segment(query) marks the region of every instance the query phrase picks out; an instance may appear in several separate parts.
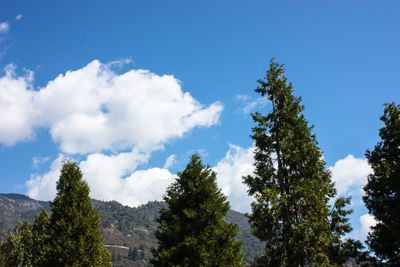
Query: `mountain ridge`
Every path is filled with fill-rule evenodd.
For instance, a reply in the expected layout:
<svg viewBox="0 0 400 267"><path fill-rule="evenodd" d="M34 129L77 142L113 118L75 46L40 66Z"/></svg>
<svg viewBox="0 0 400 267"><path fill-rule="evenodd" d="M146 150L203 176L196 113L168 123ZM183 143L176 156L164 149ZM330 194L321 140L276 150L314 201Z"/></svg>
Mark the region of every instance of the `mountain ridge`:
<svg viewBox="0 0 400 267"><path fill-rule="evenodd" d="M150 201L137 207L131 207L123 205L116 201L104 201L92 199L93 206L99 213L101 217L100 231L104 239L104 246L111 251L113 266L152 266L149 262L152 256L151 252L151 248L157 246L157 240L154 235L157 225L155 219L158 215L159 209L166 203L158 201ZM19 220L29 220L33 222L36 213L40 213L43 208L51 214L50 202L35 200L25 195L11 193L5 194L0 192L0 232L1 234L0 239L4 240L14 228ZM243 248L246 264L252 263L256 257L262 253L263 249L263 244L251 234L250 226L245 215L237 211L229 210L224 220L238 225L239 231L237 238L243 241Z"/></svg>

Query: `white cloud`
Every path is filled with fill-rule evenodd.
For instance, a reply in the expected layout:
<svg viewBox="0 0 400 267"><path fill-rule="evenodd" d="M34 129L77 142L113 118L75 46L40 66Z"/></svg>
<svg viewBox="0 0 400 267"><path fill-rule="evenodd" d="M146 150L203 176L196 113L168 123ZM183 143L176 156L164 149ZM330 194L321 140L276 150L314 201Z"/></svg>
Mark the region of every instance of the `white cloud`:
<svg viewBox="0 0 400 267"><path fill-rule="evenodd" d="M250 98L249 97L248 95L241 94L237 94L236 97L237 100L242 101L246 101Z"/></svg>
<svg viewBox="0 0 400 267"><path fill-rule="evenodd" d="M153 168L146 170L136 170L137 166L147 162L149 158L149 154L140 152L134 149L130 152L124 152L117 155L106 155L98 153L89 155L86 160L81 161L79 165L83 173L83 177L88 183L91 190L90 194L92 198L103 200L115 200L125 205L136 206L146 203L152 200L162 200L162 197L165 193L167 186L174 180L174 175L165 169L157 168ZM45 200L50 200L54 198L56 194L56 182L59 178L63 157L61 154L52 164L49 172L43 175L32 176L30 180L26 183L28 189L27 194L34 199Z"/></svg>
<svg viewBox="0 0 400 267"><path fill-rule="evenodd" d="M172 167L177 163L176 156L177 155L173 154L169 156L166 161L163 167L164 169L168 169Z"/></svg>
<svg viewBox="0 0 400 267"><path fill-rule="evenodd" d="M22 14L18 14L15 18L17 21L21 19L23 16Z"/></svg>
<svg viewBox="0 0 400 267"><path fill-rule="evenodd" d="M0 34L6 34L9 30L10 27L8 22L3 22L1 23L0 24Z"/></svg>
<svg viewBox="0 0 400 267"><path fill-rule="evenodd" d="M234 145L230 145L230 148L225 157L214 168L218 175L218 184L225 195L227 195L233 209L245 212L250 211L250 204L252 200L247 196L247 186L242 183L242 177L245 175L252 174L254 168L253 164L254 160L253 147L245 149ZM350 194L359 198L362 192L362 186L366 183L368 174L372 171L366 159L355 158L353 155L349 155L343 159L338 160L333 167L329 167L332 173L332 180L336 183L336 187L339 194ZM364 203L357 203L362 205Z"/></svg>
<svg viewBox="0 0 400 267"><path fill-rule="evenodd" d="M14 65L11 64L6 66L4 76L0 78L0 112L1 116L0 125L0 142L8 146L14 145L17 141L30 140L34 135L34 131L35 121L38 115L38 111L33 104L33 100L35 93L32 89L31 82L33 78L33 74L31 72L27 72L24 76L16 77Z"/></svg>
<svg viewBox="0 0 400 267"><path fill-rule="evenodd" d="M116 200L126 205L135 206L146 203L153 200L161 201L165 193L167 188L174 180L174 175L165 169L157 168L153 168L145 170L139 170L135 172L123 181L124 188L120 193L122 195Z"/></svg>
<svg viewBox="0 0 400 267"><path fill-rule="evenodd" d="M250 204L253 200L247 193L247 186L243 182L243 176L248 175L253 173L254 168L253 164L254 160L253 155L254 148L252 147L245 149L235 145L230 145L228 151L223 159L213 168L217 175L217 180L219 188L221 188L223 193L228 197L232 209L244 212L250 212Z"/></svg>
<svg viewBox="0 0 400 267"><path fill-rule="evenodd" d="M130 152L126 152L115 155L106 155L98 153L89 155L86 160L82 161L80 164L84 177L88 182L91 188L91 196L95 198L109 200L116 199L116 197L122 189L121 179L126 176L131 174L137 167L138 165L148 162L149 154L141 153L135 149Z"/></svg>
<svg viewBox="0 0 400 267"><path fill-rule="evenodd" d="M188 93L182 91L180 82L171 75L157 75L146 70L131 70L122 74L118 74L111 69L112 64L103 64L96 59L82 68L60 75L39 90L31 90L33 82L26 77L16 77L14 72L8 72L0 80L0 107L7 116L0 125L0 142L6 145L12 145L19 141L27 140L33 137L35 128L40 127L49 128L52 139L59 143L62 151L71 154L86 154L95 152L108 151L116 152L134 147L147 152L160 149L165 142L172 138L180 137L194 127L208 127L218 123L223 107L218 101L207 107L203 106Z"/></svg>
<svg viewBox="0 0 400 267"><path fill-rule="evenodd" d="M136 206L146 203L152 200L161 200L166 188L173 181L173 176L167 169L153 168L146 170L136 170L138 165L148 162L149 154L142 153L137 150L133 150L132 152L124 153L114 156L109 156L102 154L93 154L88 156L87 160L80 163L84 176L91 188L91 197L103 200L115 200L125 205Z"/></svg>
<svg viewBox="0 0 400 267"><path fill-rule="evenodd" d="M85 179L91 188L91 196L96 199L107 200L116 200L123 204L131 206L137 206L152 200L161 200L167 187L174 179L174 175L167 170L176 162L176 155L170 155L165 162L163 168L153 168L145 170L138 170L138 166L146 164L150 158L150 152L144 152L136 147L129 152L124 152L114 155L108 155L100 153L89 154L86 158L79 163ZM254 167L254 147L244 148L234 145L230 145L225 157L220 160L213 169L217 174L217 183L230 202L232 209L244 212L250 212L250 204L253 200L247 193L247 187L243 182L242 177L253 173ZM28 189L28 195L33 198L43 200L51 200L55 195L56 190L55 186L58 179L62 161L64 157L60 155L52 164L49 172L42 175L33 175L26 185ZM337 161L335 167L331 167L334 177L359 177L355 174L365 169L355 167L359 162L365 162L350 155L345 158ZM352 183L338 184L342 191L351 186L361 187L364 183L354 178ZM371 222L371 216L364 215L360 220L364 226ZM363 225L362 231L364 234L366 229ZM354 164L343 164L343 162L349 162Z"/></svg>
<svg viewBox="0 0 400 267"><path fill-rule="evenodd" d="M32 160L32 164L33 168L37 168L38 167L42 164L48 161L49 159L49 157L33 157Z"/></svg>
<svg viewBox="0 0 400 267"><path fill-rule="evenodd" d="M115 200L123 204L131 206L137 206L152 200L161 200L167 188L174 180L174 175L166 169L176 162L175 155L168 156L163 168L153 168L145 170L137 170L138 166L147 163L151 154L142 152L138 149L133 149L132 151L120 153L116 155L107 155L100 153L89 154L86 159L79 163L84 178L88 183L91 189L91 197L102 200ZM245 212L250 211L250 204L252 200L247 194L247 188L242 182L242 176L251 174L253 170L253 147L246 149L231 144L224 158L213 168L217 173L217 181L224 194L227 195L233 209ZM58 180L61 167L61 163L64 157L61 154L52 164L49 172L45 174L33 176L26 184L28 189L27 194L34 199L47 200L51 200L56 195L56 181Z"/></svg>
<svg viewBox="0 0 400 267"><path fill-rule="evenodd" d="M333 167L329 167L332 173L332 179L335 183L338 194L342 194L349 193L349 190L356 186L357 190L355 191L361 193L362 186L367 182L367 177L371 170L366 159L356 158L350 154L345 158L337 161Z"/></svg>
<svg viewBox="0 0 400 267"><path fill-rule="evenodd" d="M238 94L237 96L236 94L236 99L244 103L244 107L241 108L241 111L247 114L251 113L257 107L261 108L265 106L268 102L268 99L265 97L259 97L253 100L247 95L242 95Z"/></svg>
<svg viewBox="0 0 400 267"><path fill-rule="evenodd" d="M365 214L361 216L359 220L361 224L361 238L364 239L365 239L367 235L370 230L370 227L375 226L377 222L373 216L369 214Z"/></svg>
<svg viewBox="0 0 400 267"><path fill-rule="evenodd" d="M27 193L30 197L34 199L46 201L51 200L55 197L56 193L56 184L58 180L60 175L60 171L64 157L61 153L52 163L49 172L42 175L31 175L31 179L25 183L28 189Z"/></svg>
<svg viewBox="0 0 400 267"><path fill-rule="evenodd" d="M195 127L208 127L218 123L222 107L218 101L205 108L188 93L182 91L180 82L171 75L160 76L145 70L132 70L118 75L111 67L126 63L127 60L103 64L95 60L83 68L60 75L39 90L32 90L33 74L29 73L23 77L16 77L13 66L9 66L4 77L0 81L0 111L8 116L0 123L0 142L6 145L12 145L21 140L28 140L34 137L35 129L41 127L48 128L53 139L60 144L61 151L71 154L86 154L79 164L86 180L91 188L91 197L104 200L116 200L126 205L135 206L154 200L161 200L166 188L173 180L174 175L166 169L176 164L175 154L166 159L164 168L154 168L146 170L137 170L138 166L148 162L151 152L162 148L164 143L170 139L180 137ZM49 172L42 175L33 175L26 184L28 195L35 199L48 200L54 198L62 160L64 156L60 155L52 164ZM39 159L33 159L33 164L39 164Z"/></svg>

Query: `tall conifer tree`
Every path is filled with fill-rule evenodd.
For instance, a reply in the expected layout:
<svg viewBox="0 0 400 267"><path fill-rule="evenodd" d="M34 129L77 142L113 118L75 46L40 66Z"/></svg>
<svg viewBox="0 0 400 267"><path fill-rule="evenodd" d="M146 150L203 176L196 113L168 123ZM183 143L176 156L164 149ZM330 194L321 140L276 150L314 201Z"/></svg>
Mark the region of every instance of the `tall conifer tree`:
<svg viewBox="0 0 400 267"><path fill-rule="evenodd" d="M164 199L167 204L167 208L161 210L159 219L160 227L156 233L159 244L159 248L153 251L154 257L152 263L156 266L186 266L190 267L203 266L243 266L242 245L240 241L235 240L238 230L237 226L224 221L224 217L229 209L229 204L225 197L217 187L216 182L216 174L208 167L203 166L199 156L193 155L190 162L184 171L177 174L176 180L168 189Z"/></svg>
<svg viewBox="0 0 400 267"><path fill-rule="evenodd" d="M50 238L49 251L47 255L48 262L47 266L111 266L111 258L109 253L103 246L103 239L100 233L99 227L100 223L100 215L94 210L89 194L89 187L86 182L82 179L82 174L76 163L72 162L65 162L62 168L60 178L57 184L57 196L51 203L52 213L50 221Z"/></svg>
<svg viewBox="0 0 400 267"><path fill-rule="evenodd" d="M368 236L368 243L370 247L380 259L388 260L391 265L396 266L400 266L400 171L400 105L391 104L384 104L384 113L381 119L384 125L379 131L381 141L377 143L373 151L367 150L365 155L373 171L368 178L368 182L364 188L366 194L363 199L370 213L372 213L378 222L372 229Z"/></svg>
<svg viewBox="0 0 400 267"><path fill-rule="evenodd" d="M329 253L335 239L333 232L339 225L333 225L331 221L332 215L346 216L346 211L340 214L331 211L328 202L336 193L329 171L325 169L325 163L322 158L322 154L315 137L302 112L304 108L299 97L293 96L293 87L284 75L284 67L271 60L269 69L264 80L258 80L259 86L255 91L268 99L272 107L272 111L265 116L257 112L251 116L257 125L253 129L252 137L255 141L255 169L254 174L243 178L248 187L248 193L256 198L252 205L252 212L249 217L253 232L257 237L266 242L266 255L259 263L268 266L303 266L312 264L323 265L331 264ZM345 221L340 223L340 227L344 227Z"/></svg>

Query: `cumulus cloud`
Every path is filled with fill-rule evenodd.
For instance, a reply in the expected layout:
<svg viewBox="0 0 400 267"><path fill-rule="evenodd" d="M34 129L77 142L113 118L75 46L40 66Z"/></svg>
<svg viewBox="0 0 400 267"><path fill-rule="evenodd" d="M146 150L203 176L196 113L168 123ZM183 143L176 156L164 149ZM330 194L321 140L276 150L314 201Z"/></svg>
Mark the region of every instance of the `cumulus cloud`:
<svg viewBox="0 0 400 267"><path fill-rule="evenodd" d="M86 160L82 161L80 165L85 178L91 187L92 197L99 199L111 200L115 198L115 194L121 190L121 179L135 170L139 164L147 162L149 155L134 150L130 152L121 153L117 155L107 155L99 153L89 155Z"/></svg>
<svg viewBox="0 0 400 267"><path fill-rule="evenodd" d="M28 189L27 194L33 199L46 201L50 200L54 198L56 194L56 184L60 175L60 171L62 164L63 160L65 159L64 155L60 154L52 163L48 172L42 175L31 175L31 179L25 183Z"/></svg>
<svg viewBox="0 0 400 267"><path fill-rule="evenodd" d="M4 77L0 78L0 113L5 114L0 122L0 143L11 146L20 141L32 139L37 128L48 128L52 138L60 145L61 152L72 155L77 154L85 155L79 164L86 180L91 188L91 196L96 199L115 200L127 205L134 206L153 200L161 200L166 188L173 180L174 175L167 170L176 163L175 154L168 157L163 168L153 168L139 171L138 166L148 163L152 151L162 149L165 142L172 138L179 138L195 127L209 127L217 123L223 108L219 101L207 106L203 106L187 92L183 92L180 81L171 75L157 75L146 70L132 70L119 74L112 68L128 62L124 60L104 64L96 60L81 68L61 74L42 88L33 89L33 74L28 72L25 76L19 77L15 74L15 67L11 65L7 67ZM41 175L32 175L30 180L26 183L28 195L34 199L49 200L55 196L56 186L64 154L60 155L52 164L49 172ZM40 163L40 158L33 158L34 166Z"/></svg>
<svg viewBox="0 0 400 267"><path fill-rule="evenodd" d="M99 153L91 154L84 160L79 163L84 178L88 183L91 190L90 194L92 198L103 200L115 200L125 205L136 206L146 203L153 200L161 200L165 192L167 187L174 180L174 175L166 169L157 168L153 168L145 170L137 170L137 166L147 162L149 158L149 154L134 149L130 152L124 152L117 155L107 155ZM34 175L26 184L28 189L27 194L32 198L40 200L50 200L54 198L56 194L56 182L59 178L62 162L65 157L61 154L51 165L50 171L42 175Z"/></svg>
<svg viewBox="0 0 400 267"><path fill-rule="evenodd" d="M247 186L241 181L243 181L242 177L253 173L254 168L253 164L254 160L254 147L247 148L247 149L231 144L228 151L223 159L219 161L217 165L213 168L217 175L217 181L219 188L221 188L223 193L227 196L232 208L242 212L250 212L250 203L254 200L247 195Z"/></svg>
<svg viewBox="0 0 400 267"><path fill-rule="evenodd" d="M135 172L123 181L124 186L120 197L116 200L122 203L127 205L136 206L155 200L160 201L165 193L167 188L174 180L174 175L165 169L157 168L153 168L145 170L139 170Z"/></svg>
<svg viewBox="0 0 400 267"><path fill-rule="evenodd" d="M166 160L163 168L154 168L143 170L137 168L149 162L151 153L142 151L138 148L134 148L130 151L109 155L101 153L92 153L79 163L85 178L91 188L91 196L96 199L107 200L116 200L126 205L137 206L152 200L161 200L167 187L174 179L175 175L167 169L177 163L176 156L171 154ZM232 209L244 212L250 212L250 204L253 200L247 193L247 186L242 183L242 177L254 173L254 147L244 148L231 144L226 154L213 168L217 175L217 183L230 202ZM368 171L366 171L365 160L355 158L351 154L345 158L337 161L334 167L330 167L340 192L344 192L353 186L360 192ZM28 189L28 195L33 198L43 200L51 200L55 195L55 186L64 156L60 155L51 165L50 171L42 175L33 175L26 185ZM371 216L365 215L359 220L364 225L371 225ZM349 183L344 177L353 181ZM366 228L362 225L364 234Z"/></svg>
<svg viewBox="0 0 400 267"><path fill-rule="evenodd" d="M367 235L370 230L370 227L375 226L377 222L373 216L369 214L365 214L361 216L359 220L361 224L361 238L365 239Z"/></svg>
<svg viewBox="0 0 400 267"><path fill-rule="evenodd" d="M371 172L371 168L368 163L366 159L356 158L350 154L346 158L336 161L335 165L329 168L332 173L332 179L335 183L338 194L342 194L349 193L349 190L355 187L359 194L361 194L361 188L367 181L367 177Z"/></svg>
<svg viewBox="0 0 400 267"><path fill-rule="evenodd" d="M247 196L247 188L242 182L242 177L252 173L254 169L253 162L254 164L254 146L246 149L231 144L229 150L225 156L214 168L218 175L218 184L225 195L227 195L232 207L237 210L244 212L248 212L250 209L250 204L252 200ZM339 195L340 194L352 194L358 198L362 195L362 188L366 183L368 174L372 171L366 159L355 158L353 155L349 155L343 159L336 161L335 165L329 168L332 173L332 179L335 183Z"/></svg>
<svg viewBox="0 0 400 267"><path fill-rule="evenodd" d="M0 121L0 142L8 146L14 145L18 141L30 140L34 135L34 131L35 121L39 114L34 106L33 101L35 93L32 89L31 82L33 80L33 76L32 72L28 72L23 76L17 77L15 73L15 65L10 64L5 67L5 75L0 78L0 113L2 118Z"/></svg>
<svg viewBox="0 0 400 267"><path fill-rule="evenodd" d="M171 155L167 158L163 168L154 168L143 170L138 170L138 166L145 164L150 158L150 153L141 152L138 148L128 152L124 152L114 155L108 155L100 153L89 154L86 158L79 163L85 180L87 181L91 189L91 197L102 200L116 200L124 205L135 206L146 203L152 200L161 200L167 188L173 181L175 176L167 169L176 163L175 155ZM230 145L228 151L223 159L221 159L213 169L217 172L217 183L225 195L227 195L233 209L245 212L249 212L252 199L246 193L247 188L242 182L242 177L252 173L253 169L253 147L245 149L235 145ZM34 199L45 200L50 200L55 197L56 191L56 181L58 180L62 161L65 157L61 154L51 165L50 171L42 175L34 175L26 184L28 189L27 194Z"/></svg>
<svg viewBox="0 0 400 267"><path fill-rule="evenodd" d="M116 200L123 204L131 206L137 206L141 204L146 203L151 200L161 200L167 186L172 182L173 176L168 170L159 168L154 168L146 170L137 170L137 166L147 162L149 158L149 154L142 153L137 150L133 150L132 152L122 153L118 155L112 156L97 153L88 156L87 160L80 163L85 178L88 182L91 188L91 197L104 200Z"/></svg>
<svg viewBox="0 0 400 267"><path fill-rule="evenodd" d="M0 142L6 145L12 145L19 141L31 139L34 135L35 128L43 127L48 128L53 139L59 143L62 151L71 154L87 154L96 152L107 151L115 152L136 147L144 151L150 151L161 148L168 139L180 137L185 133L195 127L208 127L218 123L223 106L217 101L206 108L188 93L182 91L181 82L171 75L157 75L146 70L131 70L122 74L118 74L111 68L113 64L103 64L96 59L87 65L79 69L61 74L44 87L37 90L32 90L32 76L17 77L11 69L0 80L0 107L7 116L0 125Z"/></svg>
<svg viewBox="0 0 400 267"><path fill-rule="evenodd" d="M5 34L9 31L10 27L8 22L3 22L1 23L0 24L0 34Z"/></svg>

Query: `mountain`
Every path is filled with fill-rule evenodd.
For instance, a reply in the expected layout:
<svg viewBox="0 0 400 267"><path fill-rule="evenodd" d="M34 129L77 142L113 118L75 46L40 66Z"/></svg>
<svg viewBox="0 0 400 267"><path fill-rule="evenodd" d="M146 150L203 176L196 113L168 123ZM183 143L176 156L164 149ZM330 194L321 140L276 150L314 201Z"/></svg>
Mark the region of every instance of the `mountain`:
<svg viewBox="0 0 400 267"><path fill-rule="evenodd" d="M153 201L135 208L122 205L115 201L106 201L92 200L94 208L98 211L101 216L101 233L104 238L104 244L112 253L113 266L152 266L149 262L152 256L151 252L151 248L157 246L157 241L154 235L157 225L155 219L158 215L159 209L165 204L162 202ZM38 201L21 194L0 194L0 233L2 233L0 239L5 239L9 232L12 231L19 220L28 220L33 221L36 213L39 213L44 207L50 214L50 202ZM250 226L244 214L231 210L226 215L225 220L238 225L239 229L238 239L243 241L243 249L246 263L249 264L253 262L255 258L261 254L263 250L263 244L251 234Z"/></svg>

